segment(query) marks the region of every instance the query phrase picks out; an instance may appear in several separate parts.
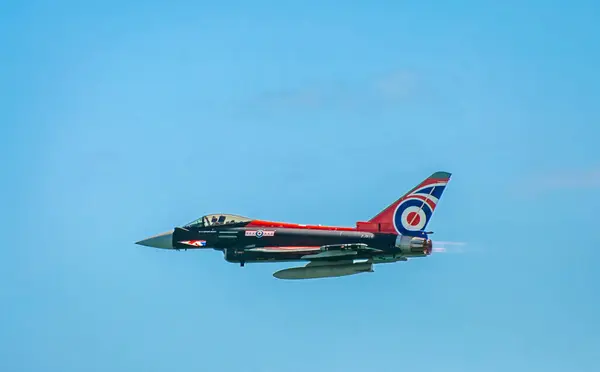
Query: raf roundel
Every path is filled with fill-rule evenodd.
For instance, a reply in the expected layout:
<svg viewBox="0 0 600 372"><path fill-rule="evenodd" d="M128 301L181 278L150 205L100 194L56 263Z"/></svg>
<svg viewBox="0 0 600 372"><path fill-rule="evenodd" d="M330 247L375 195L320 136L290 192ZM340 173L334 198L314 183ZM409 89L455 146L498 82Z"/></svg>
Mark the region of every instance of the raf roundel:
<svg viewBox="0 0 600 372"><path fill-rule="evenodd" d="M432 212L428 205L419 199L413 198L408 198L401 202L400 202L395 211L394 216L394 227L399 234L406 234L410 232L418 231L423 229L432 213Z"/></svg>
<svg viewBox="0 0 600 372"><path fill-rule="evenodd" d="M258 230L256 233L256 237L259 238L261 238L264 234L263 230Z"/></svg>
<svg viewBox="0 0 600 372"><path fill-rule="evenodd" d="M400 217L401 219L401 225L406 229L412 231L420 230L424 227L427 217L422 209L416 206L409 206L403 209Z"/></svg>
<svg viewBox="0 0 600 372"><path fill-rule="evenodd" d="M405 197L397 206L394 212L393 219L394 228L400 234L410 234L410 232L423 230L427 224L435 208L443 190L446 182L430 185L425 185L415 190Z"/></svg>

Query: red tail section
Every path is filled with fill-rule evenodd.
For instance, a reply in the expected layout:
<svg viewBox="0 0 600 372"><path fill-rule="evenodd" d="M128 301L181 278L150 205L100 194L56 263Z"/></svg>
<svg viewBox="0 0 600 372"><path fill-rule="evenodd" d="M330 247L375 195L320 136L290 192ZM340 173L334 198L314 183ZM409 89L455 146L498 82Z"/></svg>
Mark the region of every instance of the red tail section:
<svg viewBox="0 0 600 372"><path fill-rule="evenodd" d="M357 222L357 229L362 231L391 233L410 236L416 236L425 229L450 178L451 174L447 172L436 172L367 222Z"/></svg>

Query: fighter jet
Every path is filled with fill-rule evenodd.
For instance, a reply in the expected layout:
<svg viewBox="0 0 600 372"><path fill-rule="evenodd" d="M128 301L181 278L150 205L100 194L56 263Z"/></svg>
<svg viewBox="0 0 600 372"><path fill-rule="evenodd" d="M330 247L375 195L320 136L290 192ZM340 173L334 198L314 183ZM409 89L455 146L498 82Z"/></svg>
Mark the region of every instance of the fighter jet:
<svg viewBox="0 0 600 372"><path fill-rule="evenodd" d="M280 279L307 279L344 276L372 272L375 264L388 263L429 256L432 252L432 240L427 236L433 233L425 230L440 199L451 177L451 173L440 171L433 174L368 221L358 221L354 227L311 225L255 219L237 215L221 213L209 214L173 230L137 242L138 245L171 250L210 249L221 251L226 261L243 266L247 263L308 261L305 266L285 269L275 272L273 276Z"/></svg>

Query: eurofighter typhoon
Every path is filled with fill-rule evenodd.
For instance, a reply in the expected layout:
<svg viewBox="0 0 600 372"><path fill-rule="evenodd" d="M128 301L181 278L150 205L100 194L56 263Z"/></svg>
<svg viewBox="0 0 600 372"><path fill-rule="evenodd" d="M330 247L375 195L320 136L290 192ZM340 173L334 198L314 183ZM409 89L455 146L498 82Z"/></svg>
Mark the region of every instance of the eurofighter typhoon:
<svg viewBox="0 0 600 372"><path fill-rule="evenodd" d="M284 269L276 272L272 276L281 279L305 279L346 276L374 271L372 265L402 261L412 258L429 256L432 252L432 240L427 236L433 233L425 230L451 177L451 173L439 171L433 174L368 221L360 221L353 227L310 225L255 219L232 214L209 214L171 231L147 238L135 244L168 250L211 249L223 252L224 260L243 266L247 263L274 262L308 262L305 266Z"/></svg>

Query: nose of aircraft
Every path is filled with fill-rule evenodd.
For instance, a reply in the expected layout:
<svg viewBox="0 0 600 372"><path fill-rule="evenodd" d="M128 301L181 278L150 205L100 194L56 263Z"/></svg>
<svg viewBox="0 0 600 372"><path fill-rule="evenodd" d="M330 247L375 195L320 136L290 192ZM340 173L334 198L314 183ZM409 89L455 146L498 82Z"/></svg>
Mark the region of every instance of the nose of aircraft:
<svg viewBox="0 0 600 372"><path fill-rule="evenodd" d="M173 232L166 232L161 234L153 236L143 240L136 242L136 244L156 248L169 249L173 249L173 241L172 243L173 236Z"/></svg>

